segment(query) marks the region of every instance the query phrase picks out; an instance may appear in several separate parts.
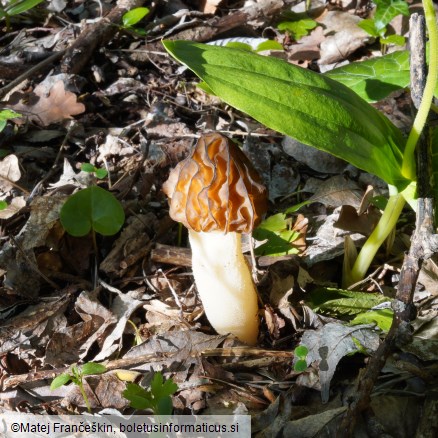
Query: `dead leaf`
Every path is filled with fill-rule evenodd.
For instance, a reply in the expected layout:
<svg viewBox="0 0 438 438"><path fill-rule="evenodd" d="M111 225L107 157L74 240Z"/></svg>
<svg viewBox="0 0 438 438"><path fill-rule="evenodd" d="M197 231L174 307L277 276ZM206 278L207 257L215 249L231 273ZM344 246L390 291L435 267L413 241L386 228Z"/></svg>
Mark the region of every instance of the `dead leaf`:
<svg viewBox="0 0 438 438"><path fill-rule="evenodd" d="M298 438L307 438L323 436L335 436L337 432L338 423L335 421L340 419L342 413L346 411L346 407L341 407L332 409L292 421L287 422L282 431L284 437L291 436Z"/></svg>
<svg viewBox="0 0 438 438"><path fill-rule="evenodd" d="M284 319L277 315L270 306L265 306L265 309L262 310L265 321L270 335L272 339L279 339L281 334L281 329L285 327L285 323Z"/></svg>
<svg viewBox="0 0 438 438"><path fill-rule="evenodd" d="M371 234L378 222L381 216L380 210L371 204L372 197L374 192L372 186L368 186L364 195L358 208L356 209L350 205L343 205L340 212L338 220L334 224L334 226L343 230L362 234L366 236Z"/></svg>
<svg viewBox="0 0 438 438"><path fill-rule="evenodd" d="M271 172L269 188L269 197L274 203L276 198L288 195L295 191L300 181L300 174L290 166L290 164L277 163L273 165Z"/></svg>
<svg viewBox="0 0 438 438"><path fill-rule="evenodd" d="M201 2L200 9L201 11L207 14L214 14L222 0L204 0Z"/></svg>
<svg viewBox="0 0 438 438"><path fill-rule="evenodd" d="M94 359L95 363L105 359L118 349L120 349L121 345L119 341L123 336L127 322L130 318L133 312L143 305L144 303L130 296L129 292L125 294L118 294L113 301L111 307L111 311L117 322L116 324L103 343L101 351Z"/></svg>
<svg viewBox="0 0 438 438"><path fill-rule="evenodd" d="M336 175L326 180L320 184L317 190L310 199L315 202L319 202L328 207L338 207L344 205L350 205L357 208L360 204L362 199L362 190L356 182L343 175ZM302 191L306 191L305 187Z"/></svg>
<svg viewBox="0 0 438 438"><path fill-rule="evenodd" d="M326 14L324 14L320 22L324 27L324 32L326 39L320 44L321 52L321 57L317 64L323 65L330 64L346 59L351 54L364 45L369 41L370 37L366 32L357 25L361 20L358 16L342 11L330 11Z"/></svg>
<svg viewBox="0 0 438 438"><path fill-rule="evenodd" d="M338 220L334 224L335 227L350 232L363 234L365 236L369 236L377 224L381 216L379 209L373 206L370 206L367 211L359 215L356 209L350 205L342 205Z"/></svg>
<svg viewBox="0 0 438 438"><path fill-rule="evenodd" d="M13 216L26 206L26 202L24 196L19 196L21 197L14 197L11 201L9 205L4 210L0 210L0 219L7 219Z"/></svg>
<svg viewBox="0 0 438 438"><path fill-rule="evenodd" d="M46 348L45 363L55 367L61 367L79 361L79 351L85 339L89 337L93 331L93 322L90 320L72 326L66 327L52 334Z"/></svg>
<svg viewBox="0 0 438 438"><path fill-rule="evenodd" d="M132 348L123 358L131 358L149 354L163 354L163 358L166 353L177 353L177 357L173 357L172 360L182 360L192 359L201 354L205 350L216 348L221 343L228 337L221 335L207 335L201 332L188 331L181 331L169 332L165 335L152 336L149 340L138 346Z"/></svg>
<svg viewBox="0 0 438 438"><path fill-rule="evenodd" d="M320 56L320 45L325 39L323 30L322 26L318 26L308 35L303 37L295 44L289 47L287 54L288 59L291 63L298 64L302 63L304 61L312 61L318 59Z"/></svg>
<svg viewBox="0 0 438 438"><path fill-rule="evenodd" d="M96 341L100 342L104 337L105 333L108 329L109 326L116 323L116 319L113 314L98 301L91 293L84 291L78 297L75 304L75 310L81 317L85 321L91 320L93 323L93 333L81 346L80 357L81 359L87 355L90 348Z"/></svg>
<svg viewBox="0 0 438 438"><path fill-rule="evenodd" d="M308 365L314 362L319 362L319 375L321 387L321 397L323 404L329 400L329 395L330 383L336 370L336 366L343 357L351 353L359 351L363 349L370 352L376 351L379 345L379 333L371 325L359 325L351 327L346 326L339 323L329 323L317 330L308 330L304 332L300 344L306 346L309 351L307 358Z"/></svg>
<svg viewBox="0 0 438 438"><path fill-rule="evenodd" d="M344 170L347 164L346 162L326 152L304 144L290 137L285 136L282 142L282 146L285 153L292 157L299 162L306 164L310 168L321 173L338 174Z"/></svg>
<svg viewBox="0 0 438 438"><path fill-rule="evenodd" d="M13 93L5 106L14 110L23 115L24 117L13 120L18 124L25 124L26 118L30 121L42 126L47 126L53 123L57 123L66 119L70 119L75 115L85 112L85 106L77 101L75 93L65 90L63 81L58 81L53 85L48 93L46 93L46 88L40 85L36 87L34 91L30 93L23 93L17 92Z"/></svg>
<svg viewBox="0 0 438 438"><path fill-rule="evenodd" d="M129 406L129 401L122 396L123 391L126 389L126 384L120 380L112 373L107 373L100 375L91 377L87 379L88 384L93 388L95 396L99 400L101 408L112 408L121 410Z"/></svg>
<svg viewBox="0 0 438 438"><path fill-rule="evenodd" d="M10 154L0 161L0 191L4 194L10 191L15 185L10 182L17 182L21 178L21 174L19 166L19 162L17 156Z"/></svg>
<svg viewBox="0 0 438 438"><path fill-rule="evenodd" d="M305 253L304 260L308 267L309 267L323 260L330 260L344 253L344 232L334 227L334 224L337 220L339 216L339 209L336 209L331 215L324 217L324 220L315 224L311 224L318 230L311 244L307 248ZM365 239L361 234L355 233L350 236L355 243L359 244Z"/></svg>

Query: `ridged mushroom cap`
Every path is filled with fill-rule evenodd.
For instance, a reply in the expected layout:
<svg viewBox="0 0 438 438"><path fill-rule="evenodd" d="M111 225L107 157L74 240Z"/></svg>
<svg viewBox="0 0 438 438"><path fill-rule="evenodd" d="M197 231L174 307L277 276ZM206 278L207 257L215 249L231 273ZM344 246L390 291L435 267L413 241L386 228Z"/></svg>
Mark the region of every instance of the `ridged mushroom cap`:
<svg viewBox="0 0 438 438"><path fill-rule="evenodd" d="M258 225L267 209L267 190L263 185L260 177L249 160L239 147L226 137L217 133L209 133L202 136L198 141L188 157L179 163L171 172L168 179L163 186L164 193L168 196L170 208L169 213L172 219L183 224L189 229L199 232L217 231L228 232L240 232L249 233Z"/></svg>

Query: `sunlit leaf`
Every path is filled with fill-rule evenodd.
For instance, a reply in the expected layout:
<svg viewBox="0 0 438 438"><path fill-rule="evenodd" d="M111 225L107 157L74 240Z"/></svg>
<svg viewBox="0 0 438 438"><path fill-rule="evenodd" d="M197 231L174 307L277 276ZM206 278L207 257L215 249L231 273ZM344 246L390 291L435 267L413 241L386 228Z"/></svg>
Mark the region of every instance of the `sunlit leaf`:
<svg viewBox="0 0 438 438"><path fill-rule="evenodd" d="M100 374L106 372L106 366L102 364L91 362L89 362L82 365L81 370L82 374L85 375Z"/></svg>
<svg viewBox="0 0 438 438"><path fill-rule="evenodd" d="M409 62L409 51L398 51L387 55L360 62L356 62L328 71L325 75L342 83L350 88L363 98L369 102L376 102L386 97L392 92L409 86L410 79Z"/></svg>
<svg viewBox="0 0 438 438"><path fill-rule="evenodd" d="M313 290L307 295L306 302L314 311L329 315L338 317L342 316L355 315L369 310L379 304L389 300L382 295L374 293L369 293L330 288L321 287Z"/></svg>
<svg viewBox="0 0 438 438"><path fill-rule="evenodd" d="M116 234L122 226L125 218L124 211L119 201L109 192L97 186L94 186L81 190L69 197L61 209L60 216L61 223L67 232L73 236L83 236L89 233L92 229L101 234L107 236Z"/></svg>
<svg viewBox="0 0 438 438"><path fill-rule="evenodd" d="M149 9L145 7L139 7L131 10L127 12L123 15L122 20L123 26L128 27L134 26L136 24L140 21L149 13Z"/></svg>
<svg viewBox="0 0 438 438"><path fill-rule="evenodd" d="M350 320L350 325L365 324L376 323L379 328L383 331L388 332L392 324L393 318L393 313L392 309L382 309L372 310L368 312L358 314L351 322Z"/></svg>
<svg viewBox="0 0 438 438"><path fill-rule="evenodd" d="M66 373L58 375L58 376L54 378L51 384L49 389L54 390L64 385L70 381L71 380L71 376L67 373Z"/></svg>

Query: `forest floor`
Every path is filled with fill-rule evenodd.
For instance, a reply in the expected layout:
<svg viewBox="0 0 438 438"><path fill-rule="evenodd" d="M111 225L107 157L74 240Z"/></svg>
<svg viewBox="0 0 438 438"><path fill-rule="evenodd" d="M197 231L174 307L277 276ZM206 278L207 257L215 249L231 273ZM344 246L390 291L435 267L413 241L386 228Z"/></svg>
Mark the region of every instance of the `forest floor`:
<svg viewBox="0 0 438 438"><path fill-rule="evenodd" d="M417 317L412 321L413 341L400 348L391 343L367 390L360 386L364 371L379 346L384 344L392 318L390 303L396 294L404 254L408 251L415 226L415 213L406 207L392 236L376 255L367 278L351 290L342 289L345 235L360 248L380 217L379 201L389 196L386 184L380 179L323 152L301 144L266 127L197 87L199 79L165 52L162 39L246 44L254 48L266 40L274 42L263 53L321 74L354 61L370 60L407 46L383 45L356 24L372 16L374 6L368 1L312 1L305 17L306 2L286 0L160 0L143 2L136 0L49 0L6 19L0 16L0 177L0 412L26 412L40 414L79 414L88 410L78 385L67 384L51 389L52 379L86 363L104 364L105 371L84 378L84 388L92 413L139 413L123 395L129 381L147 388L158 371L178 385L171 395L174 414L251 414L253 435L302 437L355 436L436 437L438 340L438 268L435 255L423 262L413 296ZM283 238L280 248L270 241L244 240L246 252L254 241L260 299L260 332L257 345L248 347L230 336L216 334L205 315L191 273L191 254L186 230L172 220L162 186L172 168L187 155L198 138L211 129L239 142L269 189L269 219L275 235ZM112 195L107 214L114 215L121 204L125 219L111 224L108 232L71 236L60 222L61 208L74 193L96 185ZM372 104L406 134L410 131L413 113L408 89L400 89ZM409 17L397 14L390 24L388 34L409 37ZM363 317L368 310L386 308L379 325ZM125 13L144 6L150 10L139 22ZM309 352L297 358L295 348L304 344ZM421 10L421 4L408 2L410 13ZM359 314L363 325L346 325ZM354 428L344 431L346 414ZM303 370L295 366L298 359L307 361ZM93 214L85 209L80 216Z"/></svg>

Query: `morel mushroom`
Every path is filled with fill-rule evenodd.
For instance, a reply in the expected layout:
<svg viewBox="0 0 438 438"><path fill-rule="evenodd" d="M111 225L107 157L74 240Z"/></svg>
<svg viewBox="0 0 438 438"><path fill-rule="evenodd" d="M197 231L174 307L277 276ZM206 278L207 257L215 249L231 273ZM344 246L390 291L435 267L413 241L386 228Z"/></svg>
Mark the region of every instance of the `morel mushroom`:
<svg viewBox="0 0 438 438"><path fill-rule="evenodd" d="M188 157L177 165L171 172L169 178L163 185L163 190L169 198L170 216L187 227L192 251L192 266L195 282L209 322L219 334L232 334L245 343L254 345L257 341L259 324L257 292L247 263L241 251L241 233L250 233L260 221L267 208L267 190L262 184L261 179L244 153L228 138L216 133L210 133L201 137Z"/></svg>

